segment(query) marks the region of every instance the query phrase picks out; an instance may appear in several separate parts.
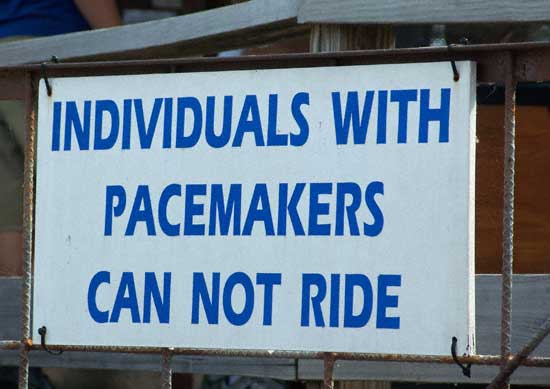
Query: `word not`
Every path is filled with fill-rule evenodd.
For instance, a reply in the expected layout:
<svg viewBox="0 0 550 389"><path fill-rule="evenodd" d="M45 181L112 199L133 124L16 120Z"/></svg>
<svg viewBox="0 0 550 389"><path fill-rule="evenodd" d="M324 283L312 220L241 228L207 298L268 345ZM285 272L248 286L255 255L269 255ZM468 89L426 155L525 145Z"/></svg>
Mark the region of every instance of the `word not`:
<svg viewBox="0 0 550 389"><path fill-rule="evenodd" d="M223 287L222 298L223 313L228 322L236 326L241 326L247 323L250 319L254 311L255 295L255 288L252 280L245 272L235 272L228 277ZM206 318L208 324L219 324L220 300L220 273L215 271L212 275L212 280L210 289L207 284L204 273L196 272L193 275L192 310L191 324L199 324L199 309L202 304ZM256 285L262 286L264 290L262 326L270 326L272 323L272 313L274 286L281 285L282 281L281 273L256 273ZM244 289L244 304L242 309L239 313L235 310L233 302L233 291L238 287Z"/></svg>

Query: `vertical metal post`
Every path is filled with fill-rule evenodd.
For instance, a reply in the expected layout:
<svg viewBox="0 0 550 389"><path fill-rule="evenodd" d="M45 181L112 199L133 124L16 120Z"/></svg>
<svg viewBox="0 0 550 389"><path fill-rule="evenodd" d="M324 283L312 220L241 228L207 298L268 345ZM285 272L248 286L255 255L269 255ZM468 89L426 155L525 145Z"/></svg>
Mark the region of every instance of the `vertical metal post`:
<svg viewBox="0 0 550 389"><path fill-rule="evenodd" d="M324 353L324 389L334 389L333 373L334 361L335 363L334 355L331 353Z"/></svg>
<svg viewBox="0 0 550 389"><path fill-rule="evenodd" d="M29 361L30 335L32 276L33 240L34 189L35 143L36 123L34 93L32 82L32 76L29 72L25 78L25 100L24 98L26 121L26 141L24 167L24 206L23 225L24 243L22 297L22 310L20 356L18 388L22 389L28 389Z"/></svg>
<svg viewBox="0 0 550 389"><path fill-rule="evenodd" d="M162 354L162 360L161 375L162 389L172 389L172 370L171 365L172 353L173 355L172 349L164 348Z"/></svg>
<svg viewBox="0 0 550 389"><path fill-rule="evenodd" d="M507 56L507 67L505 82L505 110L504 125L505 129L504 144L504 193L502 249L502 283L501 316L501 372L503 372L511 353L511 329L513 258L514 196L515 176L515 137L516 81L514 57L510 52ZM507 381L504 387L509 386Z"/></svg>

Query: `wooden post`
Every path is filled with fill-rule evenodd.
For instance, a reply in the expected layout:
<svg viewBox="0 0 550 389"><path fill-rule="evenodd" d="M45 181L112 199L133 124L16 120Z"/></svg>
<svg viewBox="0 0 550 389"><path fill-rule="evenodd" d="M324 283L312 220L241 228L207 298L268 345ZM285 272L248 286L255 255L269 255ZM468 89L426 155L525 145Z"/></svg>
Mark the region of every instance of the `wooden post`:
<svg viewBox="0 0 550 389"><path fill-rule="evenodd" d="M392 27L387 25L372 26L354 25L316 24L312 26L310 38L310 52L314 53L353 50L384 49L390 49L395 47L395 36ZM367 381L349 381L335 383L335 388L356 389L391 389L391 382Z"/></svg>
<svg viewBox="0 0 550 389"><path fill-rule="evenodd" d="M316 53L321 52L343 51L350 50L385 49L395 48L395 37L392 27L385 25L379 26L345 25L321 24L312 26L310 38L310 52Z"/></svg>

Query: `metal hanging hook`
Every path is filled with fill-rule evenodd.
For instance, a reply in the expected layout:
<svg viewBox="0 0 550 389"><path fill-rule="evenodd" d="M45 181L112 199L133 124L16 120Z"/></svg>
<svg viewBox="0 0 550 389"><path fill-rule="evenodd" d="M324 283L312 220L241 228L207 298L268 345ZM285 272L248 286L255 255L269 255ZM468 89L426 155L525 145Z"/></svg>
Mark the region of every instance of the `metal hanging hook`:
<svg viewBox="0 0 550 389"><path fill-rule="evenodd" d="M453 73L453 81L458 82L460 78L460 75L457 68L454 57L453 56L453 50L456 45L457 44L448 44L447 48L449 53L450 60ZM463 37L459 39L459 45L467 45L469 42L467 38Z"/></svg>
<svg viewBox="0 0 550 389"><path fill-rule="evenodd" d="M459 73L454 59L452 55L452 49L454 45L455 44L449 44L447 47L449 54L451 66L453 73L453 80L456 82L458 82L460 78L460 74Z"/></svg>
<svg viewBox="0 0 550 389"><path fill-rule="evenodd" d="M453 336L452 339L451 350L451 354L454 361L462 370L462 372L466 377L471 378L471 368L472 364L470 363L465 366L459 362L456 351L457 345L457 338Z"/></svg>
<svg viewBox="0 0 550 389"><path fill-rule="evenodd" d="M46 326L43 326L38 329L38 333L40 334L41 338L41 347L47 352L52 355L61 355L63 352L63 350L55 351L49 350L46 344L46 336L47 330Z"/></svg>
<svg viewBox="0 0 550 389"><path fill-rule="evenodd" d="M47 70L47 62L42 62L41 64L41 68L42 76L44 79L48 96L52 97L51 96L52 94L52 88L48 78L46 70ZM55 55L51 57L50 62L54 63L58 63L59 61L58 59Z"/></svg>

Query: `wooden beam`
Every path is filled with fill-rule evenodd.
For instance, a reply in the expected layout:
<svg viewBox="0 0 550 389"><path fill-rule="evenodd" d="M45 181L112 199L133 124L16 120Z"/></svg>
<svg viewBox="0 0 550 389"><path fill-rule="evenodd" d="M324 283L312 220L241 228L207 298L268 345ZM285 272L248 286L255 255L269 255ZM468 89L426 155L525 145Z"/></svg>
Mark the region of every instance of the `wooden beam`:
<svg viewBox="0 0 550 389"><path fill-rule="evenodd" d="M314 53L356 50L390 49L395 47L395 36L391 26L367 26L347 25L317 24L312 26L310 37L310 52Z"/></svg>
<svg viewBox="0 0 550 389"><path fill-rule="evenodd" d="M305 0L300 8L298 16L298 23L330 23L339 24L343 23L366 24L401 24L476 23L505 23L546 22L550 21L550 11L547 0L526 0L522 1L512 0L462 0L458 1L440 0L395 0L389 1L367 0Z"/></svg>
<svg viewBox="0 0 550 389"><path fill-rule="evenodd" d="M400 382L435 383L446 383L485 384L490 382L499 372L499 366L472 366L471 378L465 377L458 365L440 365L416 363L336 361L334 371L334 380L364 380ZM521 367L511 376L511 383L521 385L547 385L550 380L550 373L548 368ZM322 361L300 360L299 367L299 375L301 380L318 380L323 371Z"/></svg>
<svg viewBox="0 0 550 389"><path fill-rule="evenodd" d="M49 61L54 54L61 60L90 59L119 59L169 57L215 53L220 51L251 46L265 43L285 37L303 33L309 27L297 25L298 0L252 0L247 2L191 14L149 22L106 29L87 31L0 44L0 66Z"/></svg>
<svg viewBox="0 0 550 389"><path fill-rule="evenodd" d="M471 380L463 376L457 366L413 363L337 361L334 372L336 380L373 380L427 382L489 382L499 370L496 366L473 366ZM287 380L302 379L323 379L322 361L282 359L236 358L174 356L173 365L174 372L261 376ZM515 275L514 283L512 350L517 351L531 337L550 311L550 275ZM66 352L60 356L52 356L45 353L33 351L30 356L31 366L75 368L90 368L159 371L160 355L140 355L105 353ZM476 280L476 333L478 354L497 354L499 350L500 296L500 275L477 275ZM20 314L19 301L21 284L19 278L0 278L0 339L18 339ZM512 377L512 383L531 384L547 384L550 380L550 369L522 367ZM0 365L18 365L18 351L0 351ZM550 339L546 339L535 352L535 356L550 356Z"/></svg>

